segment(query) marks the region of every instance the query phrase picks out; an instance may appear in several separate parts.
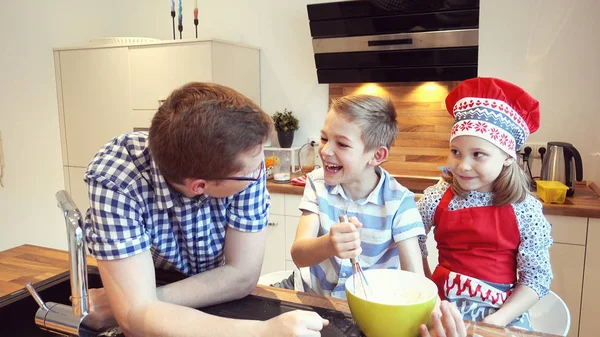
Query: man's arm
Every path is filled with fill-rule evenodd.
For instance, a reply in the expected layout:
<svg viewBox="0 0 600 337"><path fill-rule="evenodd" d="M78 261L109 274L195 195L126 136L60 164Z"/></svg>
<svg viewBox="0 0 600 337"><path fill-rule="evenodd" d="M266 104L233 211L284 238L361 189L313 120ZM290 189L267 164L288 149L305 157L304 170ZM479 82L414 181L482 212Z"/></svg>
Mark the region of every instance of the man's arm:
<svg viewBox="0 0 600 337"><path fill-rule="evenodd" d="M227 229L224 250L226 264L222 266L187 278L182 280L159 288L157 293L158 299L175 304L196 308L229 301L244 297L252 292L256 286L260 274L263 258L266 239L266 230L259 232L244 232L228 227Z"/></svg>
<svg viewBox="0 0 600 337"><path fill-rule="evenodd" d="M98 260L98 266L105 290L118 323L127 336L242 336L259 336L263 327L260 322L232 320L206 314L194 309L176 305L161 301L157 298L152 257L148 250L140 254L128 258L116 260ZM195 293L191 291L188 295Z"/></svg>

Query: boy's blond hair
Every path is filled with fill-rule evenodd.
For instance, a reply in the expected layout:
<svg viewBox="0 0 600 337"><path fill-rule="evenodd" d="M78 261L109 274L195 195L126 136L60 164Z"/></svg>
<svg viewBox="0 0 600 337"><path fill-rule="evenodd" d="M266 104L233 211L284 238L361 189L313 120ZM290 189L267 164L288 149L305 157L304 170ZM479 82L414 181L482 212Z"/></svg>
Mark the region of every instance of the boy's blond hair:
<svg viewBox="0 0 600 337"><path fill-rule="evenodd" d="M362 139L365 145L365 151L371 150L379 146L384 146L389 149L397 135L398 131L397 116L395 108L391 100L371 95L350 95L332 99L329 108L342 116L347 120L358 123L362 130Z"/></svg>

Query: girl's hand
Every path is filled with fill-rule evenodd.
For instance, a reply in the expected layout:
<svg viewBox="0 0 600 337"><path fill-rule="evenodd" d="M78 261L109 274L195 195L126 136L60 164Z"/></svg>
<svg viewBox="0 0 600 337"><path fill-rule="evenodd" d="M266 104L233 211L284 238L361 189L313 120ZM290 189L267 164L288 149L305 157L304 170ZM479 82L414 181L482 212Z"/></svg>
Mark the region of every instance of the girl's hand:
<svg viewBox="0 0 600 337"><path fill-rule="evenodd" d="M356 229L362 227L362 223L360 223L356 217L351 217L348 222L343 222L337 223L331 226L329 236L330 243L334 251L335 256L341 259L356 258L362 252L360 236Z"/></svg>
<svg viewBox="0 0 600 337"><path fill-rule="evenodd" d="M503 327L507 325L500 317L500 316L495 313L494 313L485 317L482 321L483 322L489 324Z"/></svg>
<svg viewBox="0 0 600 337"><path fill-rule="evenodd" d="M440 307L442 313L441 317L437 311L432 312L432 329L430 332L426 325L420 325L421 337L465 337L467 336L465 324L460 313L456 307L447 301L442 301Z"/></svg>

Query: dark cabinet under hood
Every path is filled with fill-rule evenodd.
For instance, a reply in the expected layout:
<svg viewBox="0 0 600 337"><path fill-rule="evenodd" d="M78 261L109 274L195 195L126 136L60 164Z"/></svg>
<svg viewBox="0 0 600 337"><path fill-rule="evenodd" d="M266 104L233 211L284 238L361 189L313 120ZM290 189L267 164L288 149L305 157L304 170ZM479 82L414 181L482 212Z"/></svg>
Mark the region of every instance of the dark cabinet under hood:
<svg viewBox="0 0 600 337"><path fill-rule="evenodd" d="M376 4L383 0L370 1L350 1L307 5L319 83L407 82L416 81L458 81L477 76L479 12L479 2L475 0L425 0L417 1L395 0L384 0L388 3L402 3L401 9L390 10L382 8Z"/></svg>

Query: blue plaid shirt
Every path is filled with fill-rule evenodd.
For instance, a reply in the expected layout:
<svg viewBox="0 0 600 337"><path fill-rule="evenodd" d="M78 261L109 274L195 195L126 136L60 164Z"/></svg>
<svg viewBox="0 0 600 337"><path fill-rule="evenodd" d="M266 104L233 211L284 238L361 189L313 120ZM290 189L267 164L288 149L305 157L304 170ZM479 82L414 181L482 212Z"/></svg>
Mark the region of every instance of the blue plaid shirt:
<svg viewBox="0 0 600 337"><path fill-rule="evenodd" d="M97 153L88 167L84 179L88 186L90 205L86 215L85 234L90 252L96 259L107 260L126 258L150 249L154 260L155 267L168 270L176 270L187 275L197 274L224 264L223 251L227 226L240 231L257 233L267 226L270 201L264 176L236 195L225 198L214 198L202 195L194 198L188 198L170 188L154 162L147 146L147 132L137 132L119 136L108 143Z"/></svg>

